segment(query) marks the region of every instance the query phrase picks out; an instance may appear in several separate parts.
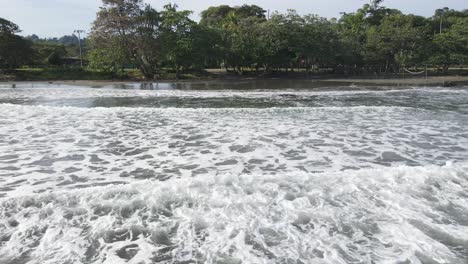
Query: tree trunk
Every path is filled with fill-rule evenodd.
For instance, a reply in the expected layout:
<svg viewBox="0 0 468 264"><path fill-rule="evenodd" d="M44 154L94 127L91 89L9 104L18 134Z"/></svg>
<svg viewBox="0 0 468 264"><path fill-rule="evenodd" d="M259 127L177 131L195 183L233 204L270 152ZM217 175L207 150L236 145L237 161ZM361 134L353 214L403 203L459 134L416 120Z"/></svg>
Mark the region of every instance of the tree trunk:
<svg viewBox="0 0 468 264"><path fill-rule="evenodd" d="M449 70L449 65L448 64L444 64L443 66L443 70L444 74L448 74Z"/></svg>
<svg viewBox="0 0 468 264"><path fill-rule="evenodd" d="M176 80L178 81L180 78L180 70L179 66L176 66Z"/></svg>
<svg viewBox="0 0 468 264"><path fill-rule="evenodd" d="M150 80L154 79L154 76L156 74L151 71L153 70L147 69L149 68L142 64L139 67L139 68L145 79Z"/></svg>

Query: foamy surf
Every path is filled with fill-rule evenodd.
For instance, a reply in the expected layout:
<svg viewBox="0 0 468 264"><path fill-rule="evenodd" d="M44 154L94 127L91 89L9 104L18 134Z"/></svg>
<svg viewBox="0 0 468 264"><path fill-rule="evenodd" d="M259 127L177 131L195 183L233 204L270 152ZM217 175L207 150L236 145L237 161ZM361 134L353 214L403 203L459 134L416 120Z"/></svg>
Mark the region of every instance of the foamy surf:
<svg viewBox="0 0 468 264"><path fill-rule="evenodd" d="M0 250L0 263L220 263L406 263L465 263L468 257L468 164L451 164L444 166L408 167L315 174L297 173L271 176L259 175L209 175L192 178L170 179L164 182L143 181L128 185L91 188L80 190L22 197L3 201L0 208L0 231L2 243Z"/></svg>
<svg viewBox="0 0 468 264"><path fill-rule="evenodd" d="M39 86L28 88L22 87L0 89L0 264L127 263L212 263L229 264L272 263L277 264L334 263L466 263L468 259L468 163L468 98L466 88L453 89L428 88L369 91L357 86L351 91L263 90L249 91L137 90Z"/></svg>
<svg viewBox="0 0 468 264"><path fill-rule="evenodd" d="M130 182L144 179L163 180L173 177L192 177L205 174L213 175L223 173L279 175L300 170L310 173L385 167L400 165L442 165L449 161L468 161L468 138L463 127L468 121L464 115L440 111L436 115L431 111L412 108L363 106L354 107L284 108L255 109L249 108L226 109L142 108L92 108L60 107L1 104L0 137L0 197L15 197L29 194Z"/></svg>
<svg viewBox="0 0 468 264"><path fill-rule="evenodd" d="M173 89L151 90L78 87L72 86L36 84L34 88L27 88L27 84L20 84L15 88L0 88L0 103L9 103L29 105L65 106L90 107L126 107L177 108L261 108L284 107L334 107L377 106L393 106L424 108L431 110L441 109L446 110L456 110L468 113L468 109L465 103L468 93L466 88L448 89L439 87L431 88L417 88L395 89L378 87L374 90L359 89L351 90L347 87L324 88L316 90L312 89L272 89L250 90L181 90Z"/></svg>

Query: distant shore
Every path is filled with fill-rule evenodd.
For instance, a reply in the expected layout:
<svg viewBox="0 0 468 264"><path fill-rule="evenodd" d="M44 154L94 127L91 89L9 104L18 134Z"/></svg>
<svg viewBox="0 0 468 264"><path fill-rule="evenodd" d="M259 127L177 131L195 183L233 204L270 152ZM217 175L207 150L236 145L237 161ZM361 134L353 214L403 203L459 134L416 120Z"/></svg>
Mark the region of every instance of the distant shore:
<svg viewBox="0 0 468 264"><path fill-rule="evenodd" d="M432 69L427 77L423 75L394 74L372 75L350 75L346 76L342 75L326 73L325 72L309 74L298 69L294 72L290 71L277 71L266 74L260 71L247 71L242 74L238 74L227 70L218 68L214 69L194 70L181 73L178 79L174 72L164 70L158 75L156 80L145 80L141 72L135 69L128 69L119 74L115 74L99 71L93 71L81 68L23 68L21 69L0 71L0 83L20 83L24 82L33 83L49 83L85 86L102 86L135 83L185 83L208 82L235 82L271 80L287 81L294 80L310 82L312 87L329 86L348 86L352 85L369 86L375 85L384 86L453 86L468 85L468 69L464 68L451 68L448 73L442 74Z"/></svg>
<svg viewBox="0 0 468 264"><path fill-rule="evenodd" d="M385 78L351 78L319 78L303 79L282 77L278 78L268 78L246 77L238 76L240 77L201 79L166 80L157 80L152 82L157 83L176 83L199 82L232 82L241 81L276 80L280 81L297 80L309 81L317 84L313 86L341 86L359 85L366 86L378 85L381 86L443 86L447 87L468 85L468 76L432 76L427 78L393 78L389 79ZM34 83L45 83L61 85L92 86L99 87L113 85L122 85L136 83L148 83L153 81L127 80L61 80L39 81L0 81L0 84L9 84Z"/></svg>
<svg viewBox="0 0 468 264"><path fill-rule="evenodd" d="M433 76L426 78L397 78L393 79L378 78L374 79L354 78L338 78L328 79L322 80L328 82L338 82L354 84L364 84L387 85L391 86L398 85L414 85L419 86L423 85L440 86L468 85L468 76Z"/></svg>

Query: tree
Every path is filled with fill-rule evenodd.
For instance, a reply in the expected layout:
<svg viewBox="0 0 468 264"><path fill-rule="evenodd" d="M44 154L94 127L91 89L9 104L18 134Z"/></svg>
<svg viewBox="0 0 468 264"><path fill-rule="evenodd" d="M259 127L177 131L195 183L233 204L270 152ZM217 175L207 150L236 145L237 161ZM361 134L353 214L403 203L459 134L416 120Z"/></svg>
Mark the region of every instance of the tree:
<svg viewBox="0 0 468 264"><path fill-rule="evenodd" d="M227 39L230 51L227 55L225 60L227 65L233 67L238 73L242 73L244 67L259 67L256 64L258 60L258 52L259 48L256 34L256 26L258 23L258 17L250 17L237 20L238 19L233 12L232 20L229 26L229 34Z"/></svg>
<svg viewBox="0 0 468 264"><path fill-rule="evenodd" d="M200 25L213 28L222 28L224 23L225 23L225 20L230 13L234 11L234 8L231 7L227 5L222 5L220 6L210 7L206 10L202 11L201 16Z"/></svg>
<svg viewBox="0 0 468 264"><path fill-rule="evenodd" d="M257 42L258 46L257 50L259 53L257 59L259 63L263 67L265 72L271 72L275 68L279 68L286 62L290 60L289 42L285 35L287 33L282 23L284 17L279 14L275 13L270 20L264 22L257 25L255 35L258 36Z"/></svg>
<svg viewBox="0 0 468 264"><path fill-rule="evenodd" d="M435 51L433 56L430 58L431 62L442 67L445 72L447 72L450 65L463 65L468 63L468 17L461 18L457 18L453 25L447 30L441 34L436 35L434 38Z"/></svg>
<svg viewBox="0 0 468 264"><path fill-rule="evenodd" d="M255 17L259 19L261 21L266 19L265 12L266 14L266 10L258 6L254 5L242 5L242 6L234 8L234 12L236 13L236 16L242 19L243 18Z"/></svg>
<svg viewBox="0 0 468 264"><path fill-rule="evenodd" d="M457 22L458 18L464 18L468 17L468 9L461 11L454 10L447 7L443 7L445 8L436 9L433 16L431 17L433 32L436 33L443 33L444 30L448 30L451 26Z"/></svg>
<svg viewBox="0 0 468 264"><path fill-rule="evenodd" d="M42 66L47 64L52 65L61 65L61 59L69 55L66 48L64 45L56 44L48 42L40 41L36 41L38 42L33 42L34 56L32 57L32 61L33 65L38 66Z"/></svg>
<svg viewBox="0 0 468 264"><path fill-rule="evenodd" d="M122 48L118 43L118 39L116 38L112 40L107 40L106 45L100 44L98 45L93 43L91 44L94 48L89 52L88 57L89 63L87 68L95 70L100 70L114 75L119 72L123 72L127 62L125 52Z"/></svg>
<svg viewBox="0 0 468 264"><path fill-rule="evenodd" d="M339 48L339 43L338 36L333 23L324 18L319 17L315 15L308 15L304 17L304 26L302 29L304 32L304 37L299 47L299 56L301 60L301 64L309 71L314 67L319 68L322 66L334 65L336 62L336 52Z"/></svg>
<svg viewBox="0 0 468 264"><path fill-rule="evenodd" d="M380 25L370 27L367 34L367 38L365 54L367 62L371 64L378 64L380 68L386 72L393 66L406 65L412 65L423 64L427 58L428 43L430 43L430 26L424 18L412 15L393 14L384 17Z"/></svg>
<svg viewBox="0 0 468 264"><path fill-rule="evenodd" d="M177 5L168 4L164 6L163 10L161 12L161 35L162 49L165 60L170 66L176 70L176 78L179 78L180 70L190 67L194 60L191 56L194 48L193 44L194 36L194 28L196 23L189 18L191 11L177 11Z"/></svg>
<svg viewBox="0 0 468 264"><path fill-rule="evenodd" d="M0 33L3 34L15 34L21 32L19 28L19 26L12 22L2 18L0 18Z"/></svg>
<svg viewBox="0 0 468 264"><path fill-rule="evenodd" d="M158 71L159 39L160 14L155 10L149 6L143 4L142 0L103 0L103 6L97 15L97 19L94 23L91 35L94 43L94 47L99 49L101 44L106 48L111 44L118 45L118 49L124 51L126 59L130 63L137 66L147 79L154 79Z"/></svg>
<svg viewBox="0 0 468 264"><path fill-rule="evenodd" d="M29 41L15 34L20 32L19 27L14 23L4 19L0 17L0 68L15 68L31 62L34 52L32 48L32 42Z"/></svg>
<svg viewBox="0 0 468 264"><path fill-rule="evenodd" d="M65 56L70 57L76 57L76 58L80 56L80 49L79 45L78 36L74 35L66 35L59 38L41 38L35 34L28 36L25 38L33 42L33 47L36 51L36 55L34 59L36 65L41 65L54 50L60 49L61 54L60 55L61 57ZM81 41L81 45L82 53L86 56L88 49L88 39L83 37ZM62 49L66 51L62 53Z"/></svg>
<svg viewBox="0 0 468 264"><path fill-rule="evenodd" d="M61 59L62 59L60 55L57 51L53 51L49 56L48 55L47 62L51 65L57 66L61 64Z"/></svg>
<svg viewBox="0 0 468 264"><path fill-rule="evenodd" d="M343 13L339 20L322 18L316 15L301 15L293 10L283 13L274 13L267 18L264 9L255 5L230 6L226 5L211 7L202 12L199 24L190 19L191 11L178 9L177 5L169 4L159 11L139 0L102 0L102 6L93 25L90 38L86 40L90 68L115 73L129 67L138 68L147 80L156 78L160 71L168 68L176 72L177 79L182 71L193 69L202 69L208 66L222 67L240 73L250 70L269 72L284 69L291 72L298 68L304 69L309 73L331 68L335 73L355 74L377 72L399 72L402 66L420 66L431 62L447 71L451 65L467 63L468 10L459 11L447 8L438 9L431 18L403 14L398 10L382 6L383 0L371 0L353 13ZM33 34L26 40L17 35L20 27L9 21L0 18L0 66L11 68L27 64L46 65L57 65L66 56L77 56L77 40L75 36L42 39ZM34 44L32 52L31 40Z"/></svg>
<svg viewBox="0 0 468 264"><path fill-rule="evenodd" d="M203 26L197 23L192 29L192 49L191 54L186 60L191 58L191 64L193 68L199 69L203 69L206 67L215 66L219 66L222 56L221 49L220 49L222 41L220 34L214 29Z"/></svg>
<svg viewBox="0 0 468 264"><path fill-rule="evenodd" d="M254 40L256 39L256 26L266 21L265 10L255 5L246 5L233 7L222 5L223 6L211 7L202 12L202 17L200 23L201 26L211 29L213 34L218 34L217 40L220 41L215 45L214 50L219 56L218 61L227 68L232 67L238 72L242 72L242 67L250 67L259 65L258 58L258 42Z"/></svg>
<svg viewBox="0 0 468 264"><path fill-rule="evenodd" d="M232 18L234 17L239 20L246 18L255 17L264 20L266 19L265 12L266 14L266 10L258 6L254 5L244 5L236 7L232 7L225 5L210 7L206 10L201 12L201 16L200 25L211 27L220 28L225 27L227 23L232 22Z"/></svg>

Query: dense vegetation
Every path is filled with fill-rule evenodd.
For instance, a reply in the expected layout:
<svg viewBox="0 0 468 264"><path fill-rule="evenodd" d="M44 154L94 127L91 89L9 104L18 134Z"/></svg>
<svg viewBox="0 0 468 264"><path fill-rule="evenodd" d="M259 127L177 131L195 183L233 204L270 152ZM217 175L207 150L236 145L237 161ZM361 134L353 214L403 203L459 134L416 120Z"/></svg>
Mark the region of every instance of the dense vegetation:
<svg viewBox="0 0 468 264"><path fill-rule="evenodd" d="M79 51L78 38L75 36L64 36L59 39L54 38L50 39L42 39L35 35L29 36L24 38L17 35L20 31L17 25L9 21L0 18L0 69L11 69L26 65L28 66L37 67L58 66L66 64L74 64L79 57ZM85 38L82 42L85 43Z"/></svg>
<svg viewBox="0 0 468 264"><path fill-rule="evenodd" d="M291 10L284 14L276 13L267 16L263 8L253 5L234 7L223 5L209 8L202 12L199 24L190 18L192 12L178 9L177 5L168 4L161 10L157 10L139 0L102 0L103 4L94 23L88 39L84 43L87 60L87 69L115 74L122 73L126 69L139 69L147 79L160 78L163 71L171 70L178 76L182 71L219 67L241 74L246 71L269 73L277 71L331 72L337 74L366 74L397 73L406 68L429 67L445 72L452 66L462 67L468 64L468 10L458 11L446 8L436 10L433 16L429 18L408 14L382 6L382 0L374 0L353 13L343 13L339 19L328 19L314 15L300 15L295 11ZM60 39L41 40L36 36L22 38L16 35L20 29L11 22L1 19L0 24L0 68L13 68L25 65L53 65L58 66L66 64L64 58L77 56L78 45L76 36L67 36Z"/></svg>

